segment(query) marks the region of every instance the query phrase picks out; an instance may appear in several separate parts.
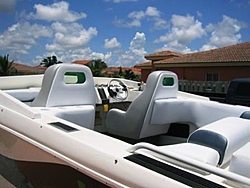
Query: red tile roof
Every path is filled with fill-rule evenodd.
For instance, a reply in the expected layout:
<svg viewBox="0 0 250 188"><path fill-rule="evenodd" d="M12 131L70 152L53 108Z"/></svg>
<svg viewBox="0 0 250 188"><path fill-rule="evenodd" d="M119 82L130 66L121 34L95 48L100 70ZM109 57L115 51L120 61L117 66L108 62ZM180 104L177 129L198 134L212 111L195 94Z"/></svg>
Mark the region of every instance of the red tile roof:
<svg viewBox="0 0 250 188"><path fill-rule="evenodd" d="M147 61L147 62L140 63L135 65L135 67L145 67L143 66L147 67L152 65L152 62L151 61Z"/></svg>
<svg viewBox="0 0 250 188"><path fill-rule="evenodd" d="M76 60L71 63L73 64L78 64L85 65L93 61L94 60Z"/></svg>
<svg viewBox="0 0 250 188"><path fill-rule="evenodd" d="M246 43L242 43L225 47L220 48L201 52L190 53L188 54L183 54L182 56L170 58L171 59L166 59L159 61L155 62L155 64L179 63L207 63L226 62L224 63L231 62L250 62L250 42L244 42Z"/></svg>
<svg viewBox="0 0 250 188"><path fill-rule="evenodd" d="M175 52L173 52L168 50L166 51L162 51L151 54L145 55L145 58L148 60L162 60L168 58L178 57L182 55L182 54Z"/></svg>
<svg viewBox="0 0 250 188"><path fill-rule="evenodd" d="M12 66L14 68L19 72L45 72L46 68L47 67L43 67L38 65L39 66L30 66L18 63L13 63Z"/></svg>
<svg viewBox="0 0 250 188"><path fill-rule="evenodd" d="M174 64L183 63L181 64L190 63L222 63L231 63L238 62L249 63L250 65L250 41L246 42L229 46L211 50L205 51L186 54L180 54L169 51L164 51L153 54L146 55L145 57L151 57L150 60L154 60L154 65ZM142 68L151 67L152 63L153 62L146 62L135 65L135 67ZM167 58L157 59L151 58L160 56L164 57L164 53L165 54ZM175 54L175 56L170 57L172 56L171 55ZM167 55L169 54L170 56Z"/></svg>

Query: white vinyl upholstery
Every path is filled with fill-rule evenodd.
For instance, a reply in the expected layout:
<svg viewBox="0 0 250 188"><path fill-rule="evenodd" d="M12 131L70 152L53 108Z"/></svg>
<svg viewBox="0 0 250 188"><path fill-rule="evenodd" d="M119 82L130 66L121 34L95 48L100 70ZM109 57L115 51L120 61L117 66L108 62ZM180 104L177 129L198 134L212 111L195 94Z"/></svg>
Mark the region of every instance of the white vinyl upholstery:
<svg viewBox="0 0 250 188"><path fill-rule="evenodd" d="M205 125L226 117L239 117L250 108L242 106L234 106L211 101L198 100L185 98L172 98L170 99L161 99L155 100L152 117L151 120L151 124L174 123L186 123L194 125L197 129Z"/></svg>
<svg viewBox="0 0 250 188"><path fill-rule="evenodd" d="M248 143L234 153L233 154L232 158L230 162L229 171L242 175L248 178L250 178L250 142Z"/></svg>
<svg viewBox="0 0 250 188"><path fill-rule="evenodd" d="M220 155L220 159L218 164L222 166L223 165L229 162L231 158L233 153L240 148L250 141L250 120L244 119L237 117L227 117L204 126L195 131L190 135L188 139L188 143L192 143L212 148L216 150Z"/></svg>
<svg viewBox="0 0 250 188"><path fill-rule="evenodd" d="M219 165L222 166L228 163L232 156L235 151L236 151L250 141L250 120L246 120L241 118L235 117L228 117L204 126L193 132L189 137L187 143L184 143L172 145L160 146L163 150L168 150L199 161L215 166ZM250 154L250 152L246 153L242 152L236 152L233 158L234 160L230 166L231 166L232 171L239 171L240 166L244 158L238 157L244 153L244 155ZM249 169L245 172L248 173ZM248 149L250 148L249 144ZM250 163L250 157L249 160Z"/></svg>
<svg viewBox="0 0 250 188"><path fill-rule="evenodd" d="M91 105L95 104L96 99L96 95L94 87L94 82L92 74L90 69L86 66L79 65L73 64L58 64L49 67L44 74L44 78L42 83L42 87L38 95L33 102L31 106L44 106L48 107L63 106L74 105L91 104ZM75 72L84 73L86 80L83 84L66 84L64 81L64 77L66 72Z"/></svg>
<svg viewBox="0 0 250 188"><path fill-rule="evenodd" d="M112 109L108 112L107 116L106 127L109 133L125 137L134 139L138 139L165 133L169 130L169 124L165 123L159 124L158 125L150 123L154 101L158 99L173 98L177 98L178 86L178 80L177 75L172 72L166 71L155 71L149 75L146 83L146 87L142 93L132 102L127 111L123 111L118 109ZM168 79L173 81L173 85L164 85L163 82Z"/></svg>
<svg viewBox="0 0 250 188"><path fill-rule="evenodd" d="M34 100L38 94L39 93L39 89L35 88L31 88L27 89L23 89L7 90L3 91L5 92L17 99L23 102L30 102Z"/></svg>
<svg viewBox="0 0 250 188"><path fill-rule="evenodd" d="M182 144L177 144L165 146L159 146L164 150L171 151L178 154L197 160L201 162L215 166L218 164L219 160L220 157L218 152L215 150L211 148L196 144L190 143L180 143Z"/></svg>
<svg viewBox="0 0 250 188"><path fill-rule="evenodd" d="M71 64L58 64L50 67L46 70L42 84L41 90L38 95L32 103L31 106L34 107L44 113L47 113L78 124L78 125L92 129L94 128L95 109L96 95L93 77L91 71L87 66ZM71 75L67 75L68 72ZM79 78L80 82L77 82ZM74 74L77 76L72 76ZM78 75L80 75L78 79Z"/></svg>

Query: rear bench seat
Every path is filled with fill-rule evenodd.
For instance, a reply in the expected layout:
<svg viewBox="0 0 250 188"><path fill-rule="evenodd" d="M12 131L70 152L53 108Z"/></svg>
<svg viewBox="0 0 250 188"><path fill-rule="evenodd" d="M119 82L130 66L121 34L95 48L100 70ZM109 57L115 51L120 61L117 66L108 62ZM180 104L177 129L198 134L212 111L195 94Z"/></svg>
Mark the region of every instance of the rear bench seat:
<svg viewBox="0 0 250 188"><path fill-rule="evenodd" d="M199 128L203 126L229 116L234 117L239 117L245 112L249 110L249 107L239 106L234 106L220 103L213 101L208 101L196 100L184 98L183 99L179 98L172 98L170 99L159 99L155 100L150 123L154 125L162 124L179 123L189 123L193 125L197 128Z"/></svg>
<svg viewBox="0 0 250 188"><path fill-rule="evenodd" d="M178 144L174 145L166 146L161 146L161 148L165 150L169 150L193 159L215 166L219 165L220 166L227 165L231 158L233 153L250 141L250 120L248 120L236 117L227 117L204 126L198 129L191 134L188 139L187 143ZM239 159L237 152L236 151L234 158Z"/></svg>
<svg viewBox="0 0 250 188"><path fill-rule="evenodd" d="M8 90L4 90L4 92L5 92L17 99L23 102L31 102L35 99L39 92L40 88L30 88L26 89L18 89Z"/></svg>

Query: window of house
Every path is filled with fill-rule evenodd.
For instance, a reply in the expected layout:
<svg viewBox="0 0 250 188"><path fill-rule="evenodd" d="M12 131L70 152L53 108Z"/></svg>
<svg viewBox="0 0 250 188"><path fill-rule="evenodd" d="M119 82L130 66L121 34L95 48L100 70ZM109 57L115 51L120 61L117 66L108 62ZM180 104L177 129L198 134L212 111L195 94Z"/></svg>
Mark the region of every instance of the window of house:
<svg viewBox="0 0 250 188"><path fill-rule="evenodd" d="M207 73L206 76L206 81L219 81L219 74L217 73Z"/></svg>

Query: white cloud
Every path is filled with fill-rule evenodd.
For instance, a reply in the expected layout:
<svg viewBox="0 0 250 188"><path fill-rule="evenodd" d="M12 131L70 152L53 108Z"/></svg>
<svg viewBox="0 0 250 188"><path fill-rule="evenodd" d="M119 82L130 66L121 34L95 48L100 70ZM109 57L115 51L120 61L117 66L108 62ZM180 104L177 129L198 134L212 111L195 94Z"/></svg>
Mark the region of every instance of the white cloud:
<svg viewBox="0 0 250 188"><path fill-rule="evenodd" d="M209 44L204 44L200 50L201 51L205 51L218 48L218 47L208 43Z"/></svg>
<svg viewBox="0 0 250 188"><path fill-rule="evenodd" d="M14 11L16 3L16 0L1 0L0 3L0 12L9 12Z"/></svg>
<svg viewBox="0 0 250 188"><path fill-rule="evenodd" d="M137 19L133 19L133 20L129 22L121 19L115 19L113 22L116 26L121 27L129 27L127 28L136 27L140 27L141 25L141 21Z"/></svg>
<svg viewBox="0 0 250 188"><path fill-rule="evenodd" d="M89 47L85 47L85 48L70 50L70 49L61 53L58 54L58 58L59 56L62 62L66 62L69 63L74 61L75 60L87 59L91 59L91 58L90 54L92 53L91 49Z"/></svg>
<svg viewBox="0 0 250 188"><path fill-rule="evenodd" d="M167 21L164 21L166 20L159 18L161 17L158 17L154 18L154 25L153 30L157 30L166 29L169 27Z"/></svg>
<svg viewBox="0 0 250 188"><path fill-rule="evenodd" d="M203 45L200 50L202 51L216 48L226 46L235 44L240 42L241 38L241 34L239 33L243 26L244 28L245 26L245 24L237 20L224 15L222 19L222 21L217 24L209 24L206 28L208 32L211 32L211 36L208 43Z"/></svg>
<svg viewBox="0 0 250 188"><path fill-rule="evenodd" d="M171 21L174 28L188 28L191 24L192 26L195 22L194 17L189 15L185 16L178 15L174 14L173 16L172 14L172 18Z"/></svg>
<svg viewBox="0 0 250 188"><path fill-rule="evenodd" d="M145 48L145 46L146 38L144 33L141 33L137 32L134 37L130 43L130 45L129 50L125 52L120 55L119 56L117 64L124 66L133 66L138 63L140 63L146 61L144 57L146 53Z"/></svg>
<svg viewBox="0 0 250 188"><path fill-rule="evenodd" d="M29 18L42 20L51 21L70 22L74 22L80 19L86 18L88 16L84 13L80 13L74 12L69 10L69 3L64 1L63 1L49 5L46 6L41 4L35 4L34 7L36 9L36 13L30 13L27 17Z"/></svg>
<svg viewBox="0 0 250 188"><path fill-rule="evenodd" d="M196 39L201 38L202 38L202 36L206 35L205 29L202 28L202 23L197 20L193 19L195 18L189 15L185 16L176 15L172 15L172 19L171 20L172 26L171 31L161 36L157 39L154 41L157 43L162 43L162 42L166 43L163 48L179 52L188 52L192 51L188 48L187 49L187 44Z"/></svg>
<svg viewBox="0 0 250 188"><path fill-rule="evenodd" d="M201 12L197 11L197 15L199 18L203 18L201 17L203 16Z"/></svg>
<svg viewBox="0 0 250 188"><path fill-rule="evenodd" d="M172 40L174 41L171 41L167 43L163 46L162 47L157 49L156 51L162 51L169 50L175 52L184 53L188 53L192 52L190 48L189 48L185 45L178 43L178 41L176 40Z"/></svg>
<svg viewBox="0 0 250 188"><path fill-rule="evenodd" d="M145 17L145 13L142 11L132 11L134 12L130 12L128 15L128 18L139 20L140 20Z"/></svg>
<svg viewBox="0 0 250 188"><path fill-rule="evenodd" d="M145 15L152 17L159 17L161 13L160 12L156 7L152 7L151 6L147 7L147 8L145 12Z"/></svg>
<svg viewBox="0 0 250 188"><path fill-rule="evenodd" d="M152 29L163 29L167 28L167 22L163 19L161 17L161 13L156 7L152 7L150 6L144 11L134 11L129 13L127 17L129 18L129 20L119 19L116 18L113 22L116 26L123 27L129 27L127 28L136 27L140 27L142 24L142 20L151 21L155 22L154 23L154 28Z"/></svg>
<svg viewBox="0 0 250 188"><path fill-rule="evenodd" d="M46 49L52 51L63 51L68 49L72 49L82 47L86 47L88 43L93 37L97 35L97 31L96 28L91 27L86 30L87 29L84 29L82 25L75 23L68 23L66 24L57 22L52 24L52 28L53 28L55 32L53 44L48 44L46 45Z"/></svg>
<svg viewBox="0 0 250 188"><path fill-rule="evenodd" d="M23 54L27 54L30 49L35 45L36 45L36 39L38 39L42 37L52 37L52 32L48 27L39 25L37 24L31 24L27 22L22 22L24 23L18 23L13 25L7 29L4 33L0 35L0 49L2 50L9 49L12 53L19 54L17 53Z"/></svg>
<svg viewBox="0 0 250 188"><path fill-rule="evenodd" d="M121 45L115 37L113 38L109 40L110 39L105 39L104 49L105 48L117 48L121 46Z"/></svg>
<svg viewBox="0 0 250 188"><path fill-rule="evenodd" d="M107 61L112 57L112 53L110 52L109 52L105 54L97 52L93 52L89 47L83 47L85 48L80 48L72 50L73 49L69 49L62 52L54 51L49 52L41 56L37 56L33 62L35 64L40 64L43 58L48 56L55 55L59 61L61 61L64 63L70 63L76 60L89 59L101 59L105 61Z"/></svg>

